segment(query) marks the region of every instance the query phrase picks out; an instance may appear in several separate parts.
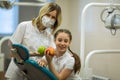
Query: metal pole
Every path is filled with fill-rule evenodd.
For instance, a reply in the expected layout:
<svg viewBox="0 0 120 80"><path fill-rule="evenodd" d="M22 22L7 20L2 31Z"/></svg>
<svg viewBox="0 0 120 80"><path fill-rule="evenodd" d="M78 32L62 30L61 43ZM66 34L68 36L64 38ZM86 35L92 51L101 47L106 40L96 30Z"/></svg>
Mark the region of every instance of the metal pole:
<svg viewBox="0 0 120 80"><path fill-rule="evenodd" d="M46 3L41 3L29 2L15 2L13 5L26 6L42 6Z"/></svg>
<svg viewBox="0 0 120 80"><path fill-rule="evenodd" d="M95 50L93 51L92 51L89 53L88 54L86 57L85 62L85 68L89 68L89 66L90 58L95 54L109 54L113 53L116 54L114 53L118 54L119 53L120 55L120 50Z"/></svg>

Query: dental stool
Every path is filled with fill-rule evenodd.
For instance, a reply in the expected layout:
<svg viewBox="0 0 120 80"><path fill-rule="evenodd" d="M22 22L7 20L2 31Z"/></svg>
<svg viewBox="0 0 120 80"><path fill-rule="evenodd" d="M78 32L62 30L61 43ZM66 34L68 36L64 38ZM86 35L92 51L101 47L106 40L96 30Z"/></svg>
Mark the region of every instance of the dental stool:
<svg viewBox="0 0 120 80"><path fill-rule="evenodd" d="M29 58L30 54L29 56L29 52L27 48L19 44L12 44L13 49L12 47L11 52L15 58L14 60L17 66L21 69L22 73L26 76L28 80L57 80L57 79L46 67L42 67L35 61Z"/></svg>

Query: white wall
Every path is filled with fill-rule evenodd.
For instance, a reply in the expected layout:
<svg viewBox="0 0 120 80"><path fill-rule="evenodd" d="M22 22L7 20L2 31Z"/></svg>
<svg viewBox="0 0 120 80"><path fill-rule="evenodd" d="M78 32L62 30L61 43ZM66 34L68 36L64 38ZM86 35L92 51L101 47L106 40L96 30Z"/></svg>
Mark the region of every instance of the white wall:
<svg viewBox="0 0 120 80"><path fill-rule="evenodd" d="M79 5L80 7L80 1L78 0L73 1L75 0L57 0L57 3L61 6L63 15L62 24L59 28L65 28L69 29L72 33L73 37L72 35L73 38L71 46L71 49L75 52L79 54L80 50L79 52L80 48L80 26L79 28L80 22L80 10Z"/></svg>
<svg viewBox="0 0 120 80"><path fill-rule="evenodd" d="M103 8L96 7L92 7L88 9L86 13L87 13L86 20L86 31L85 48L85 57L90 51L95 50L112 49L120 49L119 40L120 42L120 30L118 30L116 35L114 36L112 36L109 30L104 27L104 23L100 20L100 13L102 12ZM111 0L57 0L57 3L61 5L63 13L63 21L61 26L63 26L60 28L66 28L70 29L73 35L73 40L71 46L72 50L79 54L80 52L80 26L81 12L86 4L90 3L91 2L107 2ZM90 62L90 66L93 70L93 74L94 72L95 74L108 77L113 80L120 80L120 76L119 78L120 72L120 63L119 65L120 58L120 54L116 54L112 53L114 54L106 54L94 55L91 60ZM114 0L114 2L120 2L119 0Z"/></svg>

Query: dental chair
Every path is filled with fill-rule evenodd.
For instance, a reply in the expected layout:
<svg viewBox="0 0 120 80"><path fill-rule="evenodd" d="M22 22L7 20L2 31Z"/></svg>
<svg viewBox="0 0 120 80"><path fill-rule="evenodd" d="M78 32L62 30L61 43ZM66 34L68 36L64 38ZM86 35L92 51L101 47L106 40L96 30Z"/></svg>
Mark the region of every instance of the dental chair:
<svg viewBox="0 0 120 80"><path fill-rule="evenodd" d="M19 44L12 44L12 48L11 51L12 55L16 58L14 60L17 66L21 69L22 73L26 76L28 80L57 80L57 79L46 67L42 67L35 61L29 58L30 54L29 56L29 52L27 48Z"/></svg>

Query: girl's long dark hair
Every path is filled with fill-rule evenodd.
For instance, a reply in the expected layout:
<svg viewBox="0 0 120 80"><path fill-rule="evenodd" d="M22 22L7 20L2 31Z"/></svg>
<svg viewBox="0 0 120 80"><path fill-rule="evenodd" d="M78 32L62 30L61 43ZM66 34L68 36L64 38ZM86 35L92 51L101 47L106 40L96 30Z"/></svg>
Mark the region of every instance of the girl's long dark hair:
<svg viewBox="0 0 120 80"><path fill-rule="evenodd" d="M81 64L79 56L70 49L70 47L68 47L68 50L72 53L75 60L74 69L74 73L79 72L80 72Z"/></svg>
<svg viewBox="0 0 120 80"><path fill-rule="evenodd" d="M68 47L68 50L72 53L75 60L74 69L74 73L80 72L81 64L80 57L69 48L71 47ZM63 32L68 34L71 42L72 38L72 35L70 31L66 29L60 29L54 34L54 38L56 38L58 34Z"/></svg>

